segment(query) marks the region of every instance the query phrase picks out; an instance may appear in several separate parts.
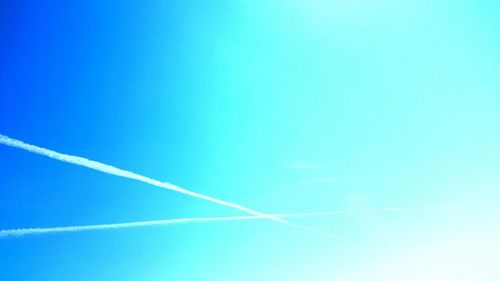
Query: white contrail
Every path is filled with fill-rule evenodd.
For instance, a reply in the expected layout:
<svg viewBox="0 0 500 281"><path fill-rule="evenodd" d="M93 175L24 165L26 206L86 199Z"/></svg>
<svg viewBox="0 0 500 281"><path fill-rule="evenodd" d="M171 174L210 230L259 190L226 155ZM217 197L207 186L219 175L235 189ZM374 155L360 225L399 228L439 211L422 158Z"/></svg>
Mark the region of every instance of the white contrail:
<svg viewBox="0 0 500 281"><path fill-rule="evenodd" d="M0 230L0 239L5 238L29 235L71 232L78 232L96 230L102 230L119 229L152 226L189 223L200 222L234 221L251 220L256 220L267 219L260 216L232 216L230 217L217 217L195 218L186 218L172 219L156 220L132 222L108 224L104 224L77 226L56 227L44 228L30 228L14 229ZM429 211L448 208L446 207L427 207L423 208L394 208L372 209L366 209L350 211L338 211L316 212L301 213L281 214L275 214L271 216L282 218L293 218L314 217L325 216L348 215L381 212L400 212L423 211Z"/></svg>
<svg viewBox="0 0 500 281"><path fill-rule="evenodd" d="M202 194L191 191L167 182L162 182L136 173L125 170L109 165L77 156L60 153L52 150L25 143L22 141L5 136L0 134L0 143L12 147L22 149L26 151L42 155L57 160L80 166L86 167L95 170L105 173L135 180L162 188L174 191L194 197L209 201L245 212L249 214L275 221L300 229L319 234L329 236L334 236L313 229L290 223L278 217L266 214L237 204L225 201Z"/></svg>
<svg viewBox="0 0 500 281"><path fill-rule="evenodd" d="M97 230L120 229L147 226L163 225L196 222L225 221L238 220L264 219L259 216L235 216L236 217L190 218L157 220L121 223L77 226L56 227L44 228L28 228L18 229L0 230L0 238L13 237L37 234L59 233L68 232L77 232L93 230Z"/></svg>

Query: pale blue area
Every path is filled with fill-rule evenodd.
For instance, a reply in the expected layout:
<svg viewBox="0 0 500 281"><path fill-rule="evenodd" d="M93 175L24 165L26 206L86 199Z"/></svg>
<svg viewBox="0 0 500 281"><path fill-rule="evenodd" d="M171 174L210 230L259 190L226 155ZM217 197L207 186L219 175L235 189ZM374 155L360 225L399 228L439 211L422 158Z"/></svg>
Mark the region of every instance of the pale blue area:
<svg viewBox="0 0 500 281"><path fill-rule="evenodd" d="M393 207L456 206L460 209L298 219L294 222L342 236L343 241L334 241L269 221L226 222L37 236L0 240L0 280L345 280L369 280L358 275L363 273L375 280L458 280L488 280L489 270L494 271L500 250L494 238L499 237L500 107L500 33L499 4L493 1L315 1L115 1L52 4L28 1L4 3L0 9L0 134L66 153L87 157L269 213L348 210ZM0 150L0 229L77 225L202 216L242 215L235 210L2 146ZM432 276L434 267L443 269Z"/></svg>

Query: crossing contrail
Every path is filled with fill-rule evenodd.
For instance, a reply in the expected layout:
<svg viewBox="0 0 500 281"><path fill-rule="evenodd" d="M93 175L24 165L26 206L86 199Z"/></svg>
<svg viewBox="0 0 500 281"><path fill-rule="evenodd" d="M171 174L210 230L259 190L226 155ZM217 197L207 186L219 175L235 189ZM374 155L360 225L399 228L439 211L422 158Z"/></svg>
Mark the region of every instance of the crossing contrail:
<svg viewBox="0 0 500 281"><path fill-rule="evenodd" d="M11 138L0 134L0 143L5 145L48 157L57 160L99 171L105 173L117 176L131 179L176 192L208 201L242 211L249 214L274 221L299 229L327 236L331 236L333 238L334 236L314 229L294 224L275 216L266 214L241 205L219 199L206 195L191 191L167 182L163 182L129 171L99 162L78 156L70 155L61 153L34 145L25 143L23 141Z"/></svg>
<svg viewBox="0 0 500 281"><path fill-rule="evenodd" d="M28 235L41 234L88 231L95 230L122 229L127 228L161 225L178 224L196 222L226 221L237 220L241 220L264 219L259 216L236 216L234 217L224 217L202 218L192 218L170 219L146 221L132 222L109 224L86 225L82 226L51 227L49 228L26 228L18 229L0 230L0 238L13 237Z"/></svg>
<svg viewBox="0 0 500 281"><path fill-rule="evenodd" d="M43 228L30 228L14 229L0 230L0 239L4 238L43 234L53 234L69 232L78 232L87 231L120 229L140 227L165 225L190 223L230 221L257 220L267 219L260 216L232 216L228 217L213 217L191 218L185 218L143 221L108 224L103 224L76 226L55 227ZM425 207L421 208L393 208L371 209L365 209L349 211L337 211L315 212L301 213L279 214L275 214L271 216L282 218L297 218L312 217L361 214L367 213L384 212L404 212L427 211L431 211L449 208L447 207Z"/></svg>

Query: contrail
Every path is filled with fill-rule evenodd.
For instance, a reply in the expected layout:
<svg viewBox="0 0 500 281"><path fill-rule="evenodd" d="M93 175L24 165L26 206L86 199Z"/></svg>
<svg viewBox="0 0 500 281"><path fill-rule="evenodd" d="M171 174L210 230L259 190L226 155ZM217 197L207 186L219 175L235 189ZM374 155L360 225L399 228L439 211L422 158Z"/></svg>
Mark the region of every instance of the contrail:
<svg viewBox="0 0 500 281"><path fill-rule="evenodd" d="M237 221L250 220L256 220L267 219L260 216L233 216L229 217L217 217L195 218L186 218L172 219L156 220L132 222L108 224L104 224L77 226L56 227L44 228L30 228L14 229L0 230L0 239L5 238L41 234L53 234L69 232L78 232L96 230L103 230L120 229L140 227L165 225L201 222ZM448 208L446 207L427 207L423 208L394 208L372 209L366 209L350 211L339 211L317 212L300 213L280 214L275 214L271 216L282 218L293 218L314 217L325 216L348 215L381 212L401 212L424 211L430 211Z"/></svg>
<svg viewBox="0 0 500 281"><path fill-rule="evenodd" d="M213 202L217 204L222 205L245 212L249 214L275 221L292 227L327 236L333 236L314 229L294 224L275 216L270 215L245 207L241 205L225 201L202 194L191 191L167 182L162 182L133 172L125 170L109 165L103 163L77 156L60 153L52 150L25 143L22 141L0 134L0 143L5 145L48 157L57 160L99 171L105 173L117 176L131 179L145 183L162 188L178 192L190 196Z"/></svg>
<svg viewBox="0 0 500 281"><path fill-rule="evenodd" d="M88 225L80 226L53 227L47 228L26 228L20 229L0 230L0 238L13 237L37 234L59 233L70 232L77 232L95 230L100 230L119 229L159 225L178 224L196 222L225 221L241 220L264 219L259 216L236 216L234 217L193 218L170 219L160 220L145 221L109 224Z"/></svg>

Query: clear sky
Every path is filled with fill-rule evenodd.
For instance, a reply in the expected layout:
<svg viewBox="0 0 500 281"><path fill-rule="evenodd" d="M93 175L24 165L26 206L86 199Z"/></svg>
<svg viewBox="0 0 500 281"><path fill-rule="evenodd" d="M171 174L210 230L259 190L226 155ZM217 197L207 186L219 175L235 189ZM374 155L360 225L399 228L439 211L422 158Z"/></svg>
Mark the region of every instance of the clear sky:
<svg viewBox="0 0 500 281"><path fill-rule="evenodd" d="M495 1L325 1L197 1L0 1L0 134L61 152L86 157L269 213L280 213L418 207L455 207L428 211L389 212L293 219L295 223L337 235L343 240L334 240L269 221L218 222L28 236L0 239L0 280L96 280L182 280L246 281L257 280L361 281L365 280L488 281L500 279L500 221L500 82L500 4ZM0 149L0 229L101 224L174 218L244 215L236 210L136 182L60 162L2 145Z"/></svg>

